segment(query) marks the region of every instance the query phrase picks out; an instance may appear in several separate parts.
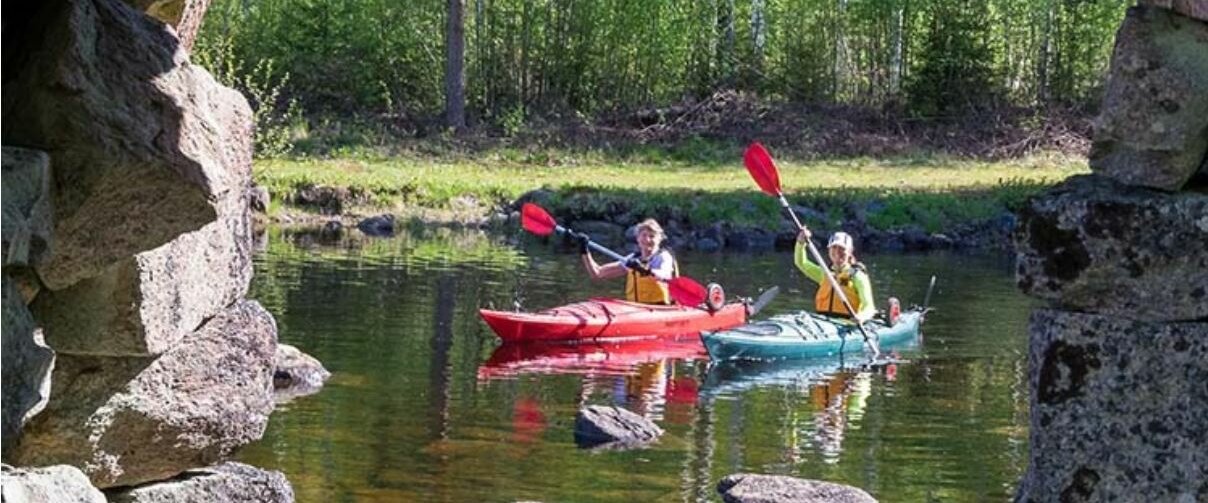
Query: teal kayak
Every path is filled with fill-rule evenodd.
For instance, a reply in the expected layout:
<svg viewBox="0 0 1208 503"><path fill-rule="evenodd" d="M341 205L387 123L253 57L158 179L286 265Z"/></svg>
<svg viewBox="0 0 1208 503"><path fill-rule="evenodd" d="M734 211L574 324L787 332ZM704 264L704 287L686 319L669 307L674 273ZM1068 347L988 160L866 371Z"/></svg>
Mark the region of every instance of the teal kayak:
<svg viewBox="0 0 1208 503"><path fill-rule="evenodd" d="M798 358L814 358L856 353L865 351L864 337L850 320L825 316L807 312L779 315L766 320L754 322L726 330L701 332L701 339L711 358L717 361L748 359L756 360ZM918 308L901 313L896 323L891 326L880 320L871 321L865 324L866 329L882 348L914 340L919 332L923 311Z"/></svg>

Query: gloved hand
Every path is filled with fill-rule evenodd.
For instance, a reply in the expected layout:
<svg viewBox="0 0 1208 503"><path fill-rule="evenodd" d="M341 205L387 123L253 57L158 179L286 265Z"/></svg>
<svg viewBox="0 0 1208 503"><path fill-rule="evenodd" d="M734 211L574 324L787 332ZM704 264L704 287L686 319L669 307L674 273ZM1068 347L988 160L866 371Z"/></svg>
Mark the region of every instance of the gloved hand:
<svg viewBox="0 0 1208 503"><path fill-rule="evenodd" d="M573 235L573 239L577 242L579 246L579 250L581 255L585 255L589 253L590 248L589 247L590 238L587 234L583 233L577 233Z"/></svg>
<svg viewBox="0 0 1208 503"><path fill-rule="evenodd" d="M648 276L652 274L649 268L643 265L640 260L635 257L631 257L626 260L624 264L626 268L633 270L644 276Z"/></svg>

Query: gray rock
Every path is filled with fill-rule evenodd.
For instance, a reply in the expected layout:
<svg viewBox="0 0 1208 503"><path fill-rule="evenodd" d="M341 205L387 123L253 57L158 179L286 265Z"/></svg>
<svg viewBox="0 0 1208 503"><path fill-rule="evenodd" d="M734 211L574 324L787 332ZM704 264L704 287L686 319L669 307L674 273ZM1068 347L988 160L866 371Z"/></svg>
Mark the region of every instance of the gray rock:
<svg viewBox="0 0 1208 503"><path fill-rule="evenodd" d="M812 502L823 503L876 503L875 499L862 489L840 484L822 481L802 479L796 477L739 473L727 476L718 482L718 491L726 503L776 503L787 502L808 503Z"/></svg>
<svg viewBox="0 0 1208 503"><path fill-rule="evenodd" d="M5 465L0 476L0 486L2 486L3 502L11 503L103 503L107 501L104 494L90 484L86 476L77 467L65 465L16 469Z"/></svg>
<svg viewBox="0 0 1208 503"><path fill-rule="evenodd" d="M266 187L254 184L248 188L248 205L251 210L260 213L266 213L271 201L270 195Z"/></svg>
<svg viewBox="0 0 1208 503"><path fill-rule="evenodd" d="M160 354L170 349L182 338L246 294L253 274L250 214L243 191L224 193L219 205L218 219L196 231L183 234L165 245L118 262L98 276L84 280L62 290L43 292L30 307L43 326L48 343L60 353L127 356Z"/></svg>
<svg viewBox="0 0 1208 503"><path fill-rule="evenodd" d="M372 236L386 237L393 236L395 232L395 216L388 214L384 214L362 219L357 225L358 229L367 235Z"/></svg>
<svg viewBox="0 0 1208 503"><path fill-rule="evenodd" d="M3 86L4 142L16 145L36 145L52 154L52 198L54 206L54 252L37 270L47 288L60 289L100 273L116 262L162 245L184 232L196 231L216 218L214 203L224 192L242 189L250 173L250 143L231 140L251 137L251 110L241 93L219 85L203 68L190 64L175 35L163 24L117 0L48 3L45 30L20 30L14 36L19 46L41 50L19 60L20 66L8 69L14 77Z"/></svg>
<svg viewBox="0 0 1208 503"><path fill-rule="evenodd" d="M1024 292L1071 310L1118 315L1133 319L1155 321L1191 320L1208 317L1208 203L1208 195L1193 193L1172 194L1122 185L1093 175L1074 178L1030 201L1020 212L1020 224L1014 237L1017 253L1017 282Z"/></svg>
<svg viewBox="0 0 1208 503"><path fill-rule="evenodd" d="M356 203L352 194L347 188L323 186L307 185L297 189L293 197L293 202L299 206L310 207L325 215L337 215L343 213L345 206Z"/></svg>
<svg viewBox="0 0 1208 503"><path fill-rule="evenodd" d="M50 183L49 158L43 151L4 146L2 150L2 180L0 202L3 208L1 218L3 266L39 264L50 252L52 225L52 209L50 199Z"/></svg>
<svg viewBox="0 0 1208 503"><path fill-rule="evenodd" d="M576 416L574 431L575 441L578 446L588 448L611 447L624 448L641 446L652 442L665 432L653 422L637 414L615 406L597 406L581 408Z"/></svg>
<svg viewBox="0 0 1208 503"><path fill-rule="evenodd" d="M1160 8L1138 6L1130 8L1118 32L1100 115L1095 122L1094 141L1090 155L1090 166L1094 172L1126 183L1172 191L1181 189L1197 171L1208 149L1208 56L1208 23L1191 19Z"/></svg>
<svg viewBox="0 0 1208 503"><path fill-rule="evenodd" d="M236 503L243 502L268 503L291 503L295 500L292 487L281 472L262 469L237 462L227 462L215 466L189 470L170 480L108 493L110 503L171 503L216 502Z"/></svg>
<svg viewBox="0 0 1208 503"><path fill-rule="evenodd" d="M1203 499L1204 481L1208 479L1208 438L1204 434L1204 419L1208 414L1208 322L1146 323L1116 317L1037 309L1030 320L1029 378L1030 390L1030 465L1017 494L1017 501L1131 501L1142 495L1149 501L1197 501Z"/></svg>
<svg viewBox="0 0 1208 503"><path fill-rule="evenodd" d="M1208 22L1208 3L1201 0L1139 0L1138 4L1152 5L1170 9L1188 17L1202 21Z"/></svg>
<svg viewBox="0 0 1208 503"><path fill-rule="evenodd" d="M2 348L0 355L2 359L2 421L3 455L6 460L20 437L23 425L43 408L50 392L50 372L54 364L55 355L43 342L34 321L22 299L13 280L5 272L2 286L3 290Z"/></svg>
<svg viewBox="0 0 1208 503"><path fill-rule="evenodd" d="M283 344L278 344L275 355L274 387L276 403L282 403L296 397L315 393L321 389L324 383L331 375L316 358L304 353L294 346Z"/></svg>
<svg viewBox="0 0 1208 503"><path fill-rule="evenodd" d="M211 0L125 0L132 6L173 27L184 51L191 51L193 46L203 18Z"/></svg>
<svg viewBox="0 0 1208 503"><path fill-rule="evenodd" d="M167 479L193 467L209 465L229 455L236 448L261 438L273 405L272 382L277 331L271 315L253 301L241 301L207 322L199 331L188 335L180 345L157 357L113 357L61 355L55 366L52 399L45 410L26 425L24 436L13 457L16 462L29 465L68 464L81 467L95 486L103 488Z"/></svg>

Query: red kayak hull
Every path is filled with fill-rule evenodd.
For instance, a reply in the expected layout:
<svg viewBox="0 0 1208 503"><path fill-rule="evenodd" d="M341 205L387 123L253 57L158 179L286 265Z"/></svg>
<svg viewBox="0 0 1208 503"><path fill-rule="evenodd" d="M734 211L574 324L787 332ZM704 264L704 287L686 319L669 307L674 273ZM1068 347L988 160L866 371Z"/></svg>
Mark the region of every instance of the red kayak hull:
<svg viewBox="0 0 1208 503"><path fill-rule="evenodd" d="M481 309L479 314L504 342L553 341L573 341L603 339L658 337L696 333L705 330L717 330L737 326L746 322L747 306L741 303L728 304L718 311L712 313L702 308L673 305L669 306L642 304L608 298L595 298L589 300L532 313L496 311Z"/></svg>

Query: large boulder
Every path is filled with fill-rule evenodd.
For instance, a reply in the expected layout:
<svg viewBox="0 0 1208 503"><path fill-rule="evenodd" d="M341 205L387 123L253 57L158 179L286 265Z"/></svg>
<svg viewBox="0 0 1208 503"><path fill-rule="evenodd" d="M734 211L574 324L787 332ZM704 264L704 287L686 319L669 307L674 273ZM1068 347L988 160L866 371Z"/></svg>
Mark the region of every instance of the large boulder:
<svg viewBox="0 0 1208 503"><path fill-rule="evenodd" d="M586 448L626 448L643 446L657 440L664 432L657 424L635 413L619 407L593 405L581 409L576 416L574 428L575 441L578 446Z"/></svg>
<svg viewBox="0 0 1208 503"><path fill-rule="evenodd" d="M1208 475L1208 441L1203 426L1208 409L1208 322L1152 323L1133 321L1117 317L1037 309L1030 320L1030 465L1017 495L1017 501L1132 501L1143 495L1148 501L1203 501Z"/></svg>
<svg viewBox="0 0 1208 503"><path fill-rule="evenodd" d="M108 494L110 503L173 503L214 502L237 503L243 502L268 503L291 503L295 500L292 487L282 473L235 462L227 462L211 467L188 470L171 480L144 485L119 491L112 491Z"/></svg>
<svg viewBox="0 0 1208 503"><path fill-rule="evenodd" d="M54 251L37 269L45 285L55 290L99 274L118 261L165 244L182 233L196 230L216 219L215 203L229 190L244 190L251 146L231 139L251 136L251 109L241 94L218 84L206 70L191 64L172 30L119 0L84 0L46 3L37 22L6 27L6 72L14 76L3 85L3 136L6 144L36 147L49 153L53 167Z"/></svg>
<svg viewBox="0 0 1208 503"><path fill-rule="evenodd" d="M64 465L17 469L5 465L0 476L0 484L4 503L106 503L105 495L90 484L88 478L76 467Z"/></svg>
<svg viewBox="0 0 1208 503"><path fill-rule="evenodd" d="M1208 151L1208 24L1156 7L1137 6L1130 8L1118 33L1100 114L1095 124L1094 141L1090 155L1090 165L1093 171L1128 184L1145 186L1172 191L1180 189L1195 175Z"/></svg>
<svg viewBox="0 0 1208 503"><path fill-rule="evenodd" d="M176 347L157 357L61 356L53 373L52 399L45 410L28 424L13 460L26 465L69 464L81 467L98 488L131 485L173 477L187 469L211 464L226 457L236 448L261 438L273 407L272 390L273 361L276 343L276 327L270 314L254 301L241 301L212 319Z"/></svg>
<svg viewBox="0 0 1208 503"><path fill-rule="evenodd" d="M211 0L125 0L137 9L145 12L149 15L173 27L185 51L191 51L202 22L202 20Z"/></svg>
<svg viewBox="0 0 1208 503"><path fill-rule="evenodd" d="M253 274L251 251L251 225L245 190L224 192L219 205L218 219L197 231L186 233L164 245L117 262L98 276L81 281L62 290L42 292L30 307L43 326L47 342L60 353L106 355L154 355L169 350L182 338L246 294Z"/></svg>
<svg viewBox="0 0 1208 503"><path fill-rule="evenodd" d="M50 251L52 220L49 182L50 178L49 158L44 151L5 146L2 149L2 185L0 185L2 209L2 253L4 266L18 265L27 266L41 262Z"/></svg>
<svg viewBox="0 0 1208 503"><path fill-rule="evenodd" d="M1031 201L1021 211L1015 238L1017 254L1017 282L1026 294L1052 301L1065 309L1123 316L1134 319L1156 321L1190 320L1208 318L1208 199L1208 195L1190 192L1174 194L1121 185L1094 175L1075 177Z"/></svg>
<svg viewBox="0 0 1208 503"><path fill-rule="evenodd" d="M784 476L752 474L734 474L724 477L718 484L718 491L726 503L777 503L784 502L807 503L876 503L875 499L862 489L835 483Z"/></svg>
<svg viewBox="0 0 1208 503"><path fill-rule="evenodd" d="M2 331L2 367L2 420L3 456L7 461L11 449L16 443L27 420L44 406L50 392L50 372L53 366L55 355L42 341L32 317L23 301L14 281L5 273L3 279L3 318L0 327Z"/></svg>

